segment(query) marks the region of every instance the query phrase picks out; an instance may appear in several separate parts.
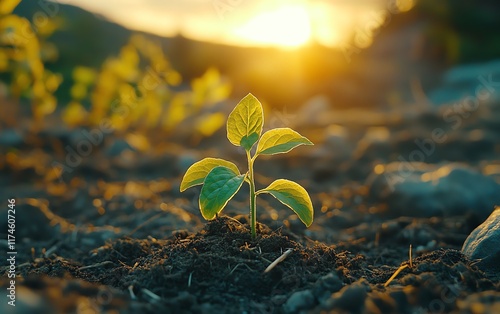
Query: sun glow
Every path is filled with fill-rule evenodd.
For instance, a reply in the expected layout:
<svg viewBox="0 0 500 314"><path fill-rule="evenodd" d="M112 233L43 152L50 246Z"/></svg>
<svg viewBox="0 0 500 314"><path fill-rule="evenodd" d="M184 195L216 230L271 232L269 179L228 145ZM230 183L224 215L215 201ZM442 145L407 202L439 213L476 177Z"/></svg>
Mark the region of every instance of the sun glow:
<svg viewBox="0 0 500 314"><path fill-rule="evenodd" d="M241 40L251 44L277 46L284 47L297 47L306 43L311 39L311 28L309 15L306 7L299 5L284 5L272 10L263 12L252 18L248 22L234 30L234 35L238 36Z"/></svg>

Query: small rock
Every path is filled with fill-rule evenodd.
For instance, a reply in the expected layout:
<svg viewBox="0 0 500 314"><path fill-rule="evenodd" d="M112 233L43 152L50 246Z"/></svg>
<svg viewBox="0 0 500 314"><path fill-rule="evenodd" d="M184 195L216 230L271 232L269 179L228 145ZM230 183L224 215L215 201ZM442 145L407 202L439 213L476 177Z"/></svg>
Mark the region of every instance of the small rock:
<svg viewBox="0 0 500 314"><path fill-rule="evenodd" d="M473 313L483 314L492 313L500 313L500 295L498 292L488 291L482 291L484 292L475 293L467 296L463 299L457 299L457 312L465 313L473 311Z"/></svg>
<svg viewBox="0 0 500 314"><path fill-rule="evenodd" d="M386 165L377 165L369 181L371 195L388 204L388 210L390 214L399 216L428 217L448 215L455 215L472 214L484 219L490 214L495 205L500 204L500 185L492 178L484 175L464 165L456 163L437 165L413 162L396 162Z"/></svg>
<svg viewBox="0 0 500 314"><path fill-rule="evenodd" d="M18 147L22 145L24 141L23 138L22 134L16 130L12 129L7 129L0 132L0 146L9 147Z"/></svg>
<svg viewBox="0 0 500 314"><path fill-rule="evenodd" d="M500 70L500 60L494 60L489 62L456 66L446 72L443 77L443 83L440 87L429 94L430 102L436 105L449 104L456 103L468 97L477 98L481 100L485 98L487 102L492 102L500 98L500 93L495 87L495 81L490 78L496 78Z"/></svg>
<svg viewBox="0 0 500 314"><path fill-rule="evenodd" d="M285 313L298 313L302 310L311 309L315 304L315 299L313 294L311 290L305 290L301 291L298 291L292 294L288 299L284 305L283 309Z"/></svg>
<svg viewBox="0 0 500 314"><path fill-rule="evenodd" d="M120 155L121 154L126 151L136 151L126 140L120 139L118 139L113 141L111 145L106 149L106 154L111 157L115 157Z"/></svg>
<svg viewBox="0 0 500 314"><path fill-rule="evenodd" d="M345 287L338 292L331 295L331 297L322 303L322 309L328 310L333 309L339 312L345 311L349 313L357 313L362 312L364 305L365 299L367 295L370 288L368 283L365 279L361 279Z"/></svg>
<svg viewBox="0 0 500 314"><path fill-rule="evenodd" d="M323 302L330 297L332 293L339 291L343 286L343 282L336 273L332 272L318 279L314 285L312 290L316 298L320 303Z"/></svg>
<svg viewBox="0 0 500 314"><path fill-rule="evenodd" d="M481 260L476 264L485 271L493 273L500 271L500 207L497 207L493 213L479 226L474 230L472 232L465 241L461 252L473 260Z"/></svg>

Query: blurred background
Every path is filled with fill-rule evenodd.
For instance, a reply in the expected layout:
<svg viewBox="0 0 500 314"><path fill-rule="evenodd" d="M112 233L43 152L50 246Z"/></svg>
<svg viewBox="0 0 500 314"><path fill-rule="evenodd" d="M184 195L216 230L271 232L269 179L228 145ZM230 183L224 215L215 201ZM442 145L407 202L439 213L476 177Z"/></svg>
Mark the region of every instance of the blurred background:
<svg viewBox="0 0 500 314"><path fill-rule="evenodd" d="M179 92L189 90L196 92L200 107L231 97L237 100L250 91L271 107L292 112L312 100L334 109L358 108L396 110L425 105L439 105L459 100L464 90L437 91L443 82L443 72L457 65L484 62L498 58L500 51L498 5L493 1L483 0L478 2L464 1L391 0L327 1L229 1L223 0L149 1L43 1L36 5L28 1L21 1L14 9L14 0L3 1L2 46L0 51L1 97L6 100L25 102L30 99L40 104L33 105L32 112L37 119L60 109L68 124L95 122L96 116L110 114L112 101L129 90L131 97L140 98L140 79L149 76L153 85L147 99L142 99L138 115L160 117L173 103L186 103L188 96L180 97ZM150 124L169 124L149 117ZM449 81L468 78L448 77ZM166 118L162 120L182 119L186 117ZM10 5L14 11L7 16Z"/></svg>
<svg viewBox="0 0 500 314"><path fill-rule="evenodd" d="M416 163L439 165L454 162L463 162L488 176L500 177L498 124L500 96L500 5L494 0L469 1L391 0L324 1L156 0L95 0L33 1L5 0L0 3L0 143L3 153L0 165L7 173L5 182L22 182L28 179L53 184L52 192L62 195L70 182L79 176L90 186L98 179L128 181L134 173L138 179L168 178L174 192L182 173L195 161L207 156L229 156L240 162L242 153L225 140L225 122L228 114L241 98L251 91L263 104L266 118L265 129L287 126L297 129L317 145L311 150L299 149L287 158L277 157L277 164L261 165L269 176L281 176L285 173L301 178L316 191L337 191L343 183L354 182L379 196L383 194L371 186L372 176L385 175L391 162L409 163L414 170L427 171ZM313 197L317 204L324 204L319 195Z"/></svg>
<svg viewBox="0 0 500 314"><path fill-rule="evenodd" d="M113 302L123 299L132 314L138 312L132 286L141 281L126 274L142 271L144 287L163 297L180 295L168 302L205 304L216 291L198 283L200 273L213 277L216 283L225 283L219 277L226 269L196 272L189 267L178 272L178 259L151 254L145 248L164 244L156 240L174 239L184 241L207 225L198 208L199 186L180 193L181 176L195 162L209 156L233 160L244 174L247 168L245 152L227 141L225 124L229 112L250 92L262 102L265 115L264 130L289 126L311 140L315 146L299 147L286 154L259 157L255 165L257 190L278 178L292 179L307 188L314 206L314 223L306 229L293 212L271 197L259 196L257 221L308 246L321 242L339 251L349 262L342 266L346 282L373 275L370 309L399 312L435 311L434 301L443 300L443 311L494 313L483 304L498 305L498 297L478 293L495 287L467 269L481 260L498 269L498 255L490 251L498 246L480 245L467 264L448 263L444 256L459 260L458 255L440 249L460 250L467 237L500 203L500 2L496 0L147 0L0 0L0 225L7 226L7 199L15 198L18 277L48 275L62 280L37 279L18 286L21 313L71 313L92 295L102 299L101 289L67 297L75 279L100 283L100 287L118 286ZM441 251L427 258L433 263L410 271L423 273L422 279L406 279L405 294L378 295L383 272L392 274L407 256L409 244L414 256ZM224 213L245 223L248 213L248 188L245 184L224 209ZM240 292L231 299L224 297L234 292L225 285L220 306L243 305L240 295L258 303L241 278ZM342 303L362 306L363 302L348 302L363 289L348 290ZM7 232L0 230L0 251L8 249ZM137 301L157 313L153 297ZM480 237L499 229L493 219L485 232L475 232ZM360 278L344 272L350 267L361 267ZM283 271L282 284L301 270ZM278 300L285 303L289 289L279 290ZM397 303L418 302L412 308L392 306ZM137 261L143 255L151 269ZM301 294L305 286L293 285ZM246 243L242 254L252 251ZM248 272L243 266L234 273ZM8 287L7 276L0 285Z"/></svg>

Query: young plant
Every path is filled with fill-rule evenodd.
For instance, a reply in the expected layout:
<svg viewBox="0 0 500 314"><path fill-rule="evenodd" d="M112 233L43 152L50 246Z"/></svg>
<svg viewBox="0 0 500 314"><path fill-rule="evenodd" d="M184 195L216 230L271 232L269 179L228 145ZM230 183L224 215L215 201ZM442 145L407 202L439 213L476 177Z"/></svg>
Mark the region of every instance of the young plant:
<svg viewBox="0 0 500 314"><path fill-rule="evenodd" d="M256 237L256 196L265 193L269 194L294 211L302 222L308 227L313 223L313 208L311 200L306 190L295 182L283 179L279 179L273 182L266 188L256 191L254 177L254 162L259 155L271 155L285 153L300 145L314 145L309 140L290 128L278 128L267 131L261 137L264 119L262 106L258 99L251 94L247 94L237 105L230 114L227 121L227 137L233 145L245 148L248 164L248 171L242 175L235 164L226 160L214 158L206 158L193 164L186 172L179 187L181 192L193 186L203 184L199 199L199 205L202 216L208 220L214 219L222 210L228 202L237 192L245 181L250 185L250 218L252 239ZM251 150L258 141L257 147L252 157Z"/></svg>

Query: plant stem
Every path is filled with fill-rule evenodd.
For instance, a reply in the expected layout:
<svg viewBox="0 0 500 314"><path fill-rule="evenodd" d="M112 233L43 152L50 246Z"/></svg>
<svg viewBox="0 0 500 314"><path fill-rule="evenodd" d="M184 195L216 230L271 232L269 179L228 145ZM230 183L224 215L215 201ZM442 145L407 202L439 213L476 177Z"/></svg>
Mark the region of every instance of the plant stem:
<svg viewBox="0 0 500 314"><path fill-rule="evenodd" d="M254 179L253 164L254 160L251 158L250 153L251 152L247 151L248 167L248 174L250 189L250 217L251 233L252 239L255 239L256 235L256 205L255 184Z"/></svg>

